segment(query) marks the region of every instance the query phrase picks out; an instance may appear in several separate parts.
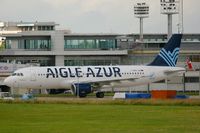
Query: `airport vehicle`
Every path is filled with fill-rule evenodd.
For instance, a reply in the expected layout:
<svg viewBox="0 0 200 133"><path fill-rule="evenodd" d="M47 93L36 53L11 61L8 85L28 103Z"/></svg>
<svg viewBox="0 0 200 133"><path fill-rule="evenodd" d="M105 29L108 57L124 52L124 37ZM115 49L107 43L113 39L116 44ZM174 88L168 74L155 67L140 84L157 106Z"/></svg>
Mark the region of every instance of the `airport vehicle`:
<svg viewBox="0 0 200 133"><path fill-rule="evenodd" d="M71 89L74 94L81 97L85 97L92 92L96 92L96 98L103 98L104 94L100 89L106 87L112 88L110 87L126 87L146 84L162 80L168 77L176 75L185 71L185 68L175 67L179 53L181 40L182 36L181 34L174 34L165 46L161 49L159 54L155 58L152 63L145 66L126 65L106 66L71 66L37 67L33 67L23 68L16 71L10 76L4 80L4 84L15 89L25 88L30 89Z"/></svg>
<svg viewBox="0 0 200 133"><path fill-rule="evenodd" d="M0 99L7 100L14 100L14 99L9 92L0 92Z"/></svg>

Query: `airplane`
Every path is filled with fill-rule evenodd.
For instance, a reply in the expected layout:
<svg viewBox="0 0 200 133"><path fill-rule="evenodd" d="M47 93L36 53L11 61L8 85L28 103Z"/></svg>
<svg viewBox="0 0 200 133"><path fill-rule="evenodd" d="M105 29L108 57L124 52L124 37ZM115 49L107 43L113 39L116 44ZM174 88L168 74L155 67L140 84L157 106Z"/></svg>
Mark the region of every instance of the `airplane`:
<svg viewBox="0 0 200 133"><path fill-rule="evenodd" d="M96 92L96 98L104 98L104 92L100 90L105 87L128 87L147 84L166 79L173 76L178 75L185 72L185 68L175 67L178 59L180 48L182 34L174 34L160 51L160 52L150 64L146 65L121 65L111 66L113 65L107 66L61 66L33 67L23 68L15 71L12 75L8 77L4 80L4 84L15 89L68 89L72 91L76 96L82 97L86 97L88 93Z"/></svg>

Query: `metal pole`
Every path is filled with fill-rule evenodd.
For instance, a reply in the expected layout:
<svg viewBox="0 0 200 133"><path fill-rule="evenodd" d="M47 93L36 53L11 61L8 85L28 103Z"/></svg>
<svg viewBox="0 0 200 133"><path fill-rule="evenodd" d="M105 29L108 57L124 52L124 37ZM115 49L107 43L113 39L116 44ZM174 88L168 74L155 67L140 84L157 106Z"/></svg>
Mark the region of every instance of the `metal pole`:
<svg viewBox="0 0 200 133"><path fill-rule="evenodd" d="M182 33L182 35L184 31L184 27L183 16L183 0L179 0L179 22L178 26L179 30L178 33Z"/></svg>
<svg viewBox="0 0 200 133"><path fill-rule="evenodd" d="M78 79L78 83L77 90L77 98L80 98L79 94L80 96L79 91L80 87L79 84L80 86L79 80L79 76L77 74Z"/></svg>
<svg viewBox="0 0 200 133"><path fill-rule="evenodd" d="M186 90L185 81L185 73L183 73L183 90L184 94Z"/></svg>
<svg viewBox="0 0 200 133"><path fill-rule="evenodd" d="M141 16L140 21L140 40L141 48L142 58L142 62L140 63L144 64L144 56L143 52L144 48L143 37L143 18Z"/></svg>
<svg viewBox="0 0 200 133"><path fill-rule="evenodd" d="M143 44L143 18L140 18L140 40Z"/></svg>
<svg viewBox="0 0 200 133"><path fill-rule="evenodd" d="M172 14L168 14L168 38L169 40L172 35Z"/></svg>
<svg viewBox="0 0 200 133"><path fill-rule="evenodd" d="M199 98L200 96L200 65L199 67Z"/></svg>
<svg viewBox="0 0 200 133"><path fill-rule="evenodd" d="M147 88L147 92L150 93L150 84L148 82Z"/></svg>
<svg viewBox="0 0 200 133"><path fill-rule="evenodd" d="M168 91L168 78L166 78L166 87Z"/></svg>
<svg viewBox="0 0 200 133"><path fill-rule="evenodd" d="M79 98L79 82L76 89L77 93L77 98Z"/></svg>
<svg viewBox="0 0 200 133"><path fill-rule="evenodd" d="M80 98L79 94L80 96L79 91L80 87L79 84L80 86L79 79L79 75L75 75L77 76L78 85L76 87L77 94L77 98ZM79 69L81 67L79 66L78 66ZM80 65L80 61L79 64Z"/></svg>
<svg viewBox="0 0 200 133"><path fill-rule="evenodd" d="M178 14L180 14L181 26L181 31L179 32L183 33L184 32L184 28L183 15L183 0L180 0L180 7L181 5L180 9L180 13Z"/></svg>

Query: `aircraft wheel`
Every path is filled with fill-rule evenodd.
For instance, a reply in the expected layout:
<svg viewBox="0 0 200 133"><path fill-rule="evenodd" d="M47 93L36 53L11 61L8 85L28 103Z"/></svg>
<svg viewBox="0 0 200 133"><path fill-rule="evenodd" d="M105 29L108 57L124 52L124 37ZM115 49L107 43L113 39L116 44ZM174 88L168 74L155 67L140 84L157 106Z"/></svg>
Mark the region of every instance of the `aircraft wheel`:
<svg viewBox="0 0 200 133"><path fill-rule="evenodd" d="M97 98L103 98L104 96L104 92L97 92L96 95Z"/></svg>

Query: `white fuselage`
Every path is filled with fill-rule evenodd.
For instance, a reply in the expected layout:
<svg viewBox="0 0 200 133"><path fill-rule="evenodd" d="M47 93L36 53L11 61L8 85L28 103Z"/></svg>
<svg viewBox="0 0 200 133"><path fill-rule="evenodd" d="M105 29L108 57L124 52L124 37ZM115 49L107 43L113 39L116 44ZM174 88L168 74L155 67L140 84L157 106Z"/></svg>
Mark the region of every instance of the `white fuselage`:
<svg viewBox="0 0 200 133"><path fill-rule="evenodd" d="M138 85L146 84L165 79L170 76L176 75L180 72L184 71L184 68L176 67L170 67L148 66L131 66L90 66L62 67L33 67L25 68L15 71L13 75L5 79L4 83L9 86L14 88L39 89L60 89L62 88L71 89L73 84L84 83L99 83L103 88L103 85L114 87L126 87ZM165 73L168 72L168 74Z"/></svg>

